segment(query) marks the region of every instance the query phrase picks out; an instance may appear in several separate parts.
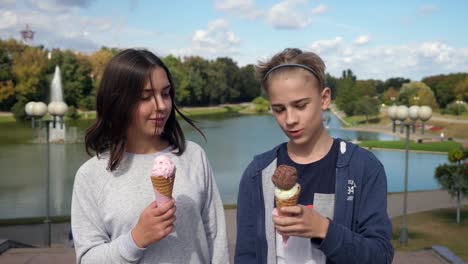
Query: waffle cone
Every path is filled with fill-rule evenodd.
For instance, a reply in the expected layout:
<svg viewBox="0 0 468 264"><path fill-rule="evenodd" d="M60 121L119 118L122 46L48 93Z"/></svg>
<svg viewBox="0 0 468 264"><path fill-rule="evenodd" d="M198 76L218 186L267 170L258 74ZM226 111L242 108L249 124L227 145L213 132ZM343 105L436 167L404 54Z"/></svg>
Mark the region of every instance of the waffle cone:
<svg viewBox="0 0 468 264"><path fill-rule="evenodd" d="M151 179L153 187L157 189L158 192L165 196L169 198L172 198L173 186L174 182L173 177L171 178L166 178L162 176L151 176Z"/></svg>
<svg viewBox="0 0 468 264"><path fill-rule="evenodd" d="M275 197L276 206L279 215L283 215L282 214L280 209L284 207L293 206L298 204L298 202L299 196L301 192L301 188L300 186L296 194L293 196L287 199L277 199L279 198Z"/></svg>

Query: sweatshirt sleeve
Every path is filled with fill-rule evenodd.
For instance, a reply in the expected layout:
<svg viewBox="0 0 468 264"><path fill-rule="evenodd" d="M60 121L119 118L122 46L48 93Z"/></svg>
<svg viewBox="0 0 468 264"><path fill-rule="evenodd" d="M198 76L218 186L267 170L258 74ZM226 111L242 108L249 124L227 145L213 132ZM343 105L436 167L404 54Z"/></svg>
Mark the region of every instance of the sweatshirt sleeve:
<svg viewBox="0 0 468 264"><path fill-rule="evenodd" d="M394 251L390 241L391 239L392 226L387 213L387 184L385 172L380 162L378 162L378 166L368 175L367 182L362 183L361 196L359 200L357 213L354 218L355 232L331 219L327 235L319 247L329 259L335 263L391 263L393 258Z"/></svg>
<svg viewBox="0 0 468 264"><path fill-rule="evenodd" d="M203 151L202 152L202 156L204 167L206 194L206 198L202 213L202 219L207 237L208 247L211 258L211 263L216 264L224 264L229 263L229 256L226 227L223 203L220 196L215 180L213 176L212 169Z"/></svg>
<svg viewBox="0 0 468 264"><path fill-rule="evenodd" d="M72 229L77 259L77 263L137 263L143 255L144 249L138 247L134 242L130 232L122 235L113 240L111 240L101 217L97 203L96 195L98 186L85 182L85 176L80 168L75 178L72 198L71 219Z"/></svg>

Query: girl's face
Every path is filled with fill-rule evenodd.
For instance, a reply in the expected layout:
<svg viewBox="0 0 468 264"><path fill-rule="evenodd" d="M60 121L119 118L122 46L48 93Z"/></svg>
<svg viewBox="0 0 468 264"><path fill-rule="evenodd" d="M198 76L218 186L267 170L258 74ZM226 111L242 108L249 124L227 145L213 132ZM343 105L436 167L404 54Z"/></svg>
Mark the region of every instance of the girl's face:
<svg viewBox="0 0 468 264"><path fill-rule="evenodd" d="M138 138L142 136L160 136L164 129L164 128L172 109L172 103L170 93L171 86L166 73L163 69L158 67L151 73L150 80L147 81L140 96L140 99L137 105L127 135Z"/></svg>
<svg viewBox="0 0 468 264"><path fill-rule="evenodd" d="M298 69L297 71L282 73L272 76L269 82L268 94L272 109L272 112L278 124L293 144L299 145L306 144L319 137L324 128L322 121L322 111L328 108L330 101L330 88L325 88L321 93L320 91L317 79L315 77L307 76L311 74Z"/></svg>

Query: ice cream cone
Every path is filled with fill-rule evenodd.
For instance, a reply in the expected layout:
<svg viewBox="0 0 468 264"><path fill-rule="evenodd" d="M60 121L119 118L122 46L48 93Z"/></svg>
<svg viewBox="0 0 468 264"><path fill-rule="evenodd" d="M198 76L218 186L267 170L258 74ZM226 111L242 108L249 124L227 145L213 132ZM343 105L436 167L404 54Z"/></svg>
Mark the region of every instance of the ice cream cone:
<svg viewBox="0 0 468 264"><path fill-rule="evenodd" d="M298 204L298 201L301 190L300 185L297 192L294 196L293 196L287 199L279 199L276 197L275 196L276 208L278 209L278 213L279 215L283 215L280 209L284 207L293 206Z"/></svg>
<svg viewBox="0 0 468 264"><path fill-rule="evenodd" d="M160 193L165 196L169 198L172 198L172 195L174 182L173 178L166 178L162 176L151 176L151 179L153 187Z"/></svg>

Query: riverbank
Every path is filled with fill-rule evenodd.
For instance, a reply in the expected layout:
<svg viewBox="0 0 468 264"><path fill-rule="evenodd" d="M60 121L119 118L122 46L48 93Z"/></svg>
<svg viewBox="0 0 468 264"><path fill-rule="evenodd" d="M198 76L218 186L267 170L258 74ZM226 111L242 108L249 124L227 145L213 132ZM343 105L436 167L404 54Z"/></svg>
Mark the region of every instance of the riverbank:
<svg viewBox="0 0 468 264"><path fill-rule="evenodd" d="M432 117L425 126L425 132L423 135L420 128L417 129L415 133L410 133L410 140L415 142L420 141L424 143L429 142L441 142L441 138L440 133L444 132L444 137L442 140L446 142L450 139L461 144L466 148L468 148L468 133L465 132L468 128L468 120L464 119L458 119L454 116L443 116L435 112ZM363 117L355 117L349 118L333 104L331 104L329 110L344 124L342 129L355 131L374 132L386 134L399 137L403 140L405 139L405 133L399 133L399 129L398 125L396 133L392 133L392 122L386 115L385 109L383 109L378 118L371 118L369 123L357 122L359 118L363 119Z"/></svg>

